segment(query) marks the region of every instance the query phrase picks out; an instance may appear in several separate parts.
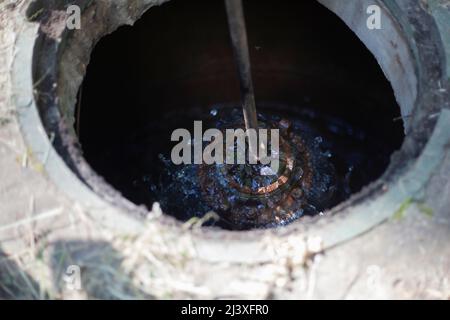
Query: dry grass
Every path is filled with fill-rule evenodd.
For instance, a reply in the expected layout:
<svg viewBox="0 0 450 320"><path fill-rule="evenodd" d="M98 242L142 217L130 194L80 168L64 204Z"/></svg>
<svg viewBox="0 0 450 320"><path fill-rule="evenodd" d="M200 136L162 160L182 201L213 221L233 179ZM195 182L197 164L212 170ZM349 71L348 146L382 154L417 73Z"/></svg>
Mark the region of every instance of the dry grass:
<svg viewBox="0 0 450 320"><path fill-rule="evenodd" d="M64 237L53 240L45 235L39 235L34 227L35 220L30 218L19 225L10 226L10 228L25 228L29 244L24 251L14 256L0 258L0 297L12 299L160 299L217 298L273 298L275 289L283 289L290 285L292 270L305 271L305 276L314 283L314 275L310 272L314 263L305 265L304 250L299 250L299 239L292 239L292 243L279 244L274 240L266 240L276 249L273 263L230 267L229 272L224 272L228 266L221 264L209 264L208 270L213 273L216 269L218 274L204 275L204 262L195 250L192 239L192 228L200 228L203 220L189 222L176 233L170 226L164 227L154 222L162 212L156 204L150 217L146 223L145 232L138 235L121 235L113 234L93 219L78 205L73 210L72 229L77 230L84 227L87 237ZM81 269L81 290L70 290L65 280L67 268L73 264ZM303 289L310 296L314 288L310 285ZM204 281L207 276L211 277L212 281ZM218 288L213 284L218 280Z"/></svg>

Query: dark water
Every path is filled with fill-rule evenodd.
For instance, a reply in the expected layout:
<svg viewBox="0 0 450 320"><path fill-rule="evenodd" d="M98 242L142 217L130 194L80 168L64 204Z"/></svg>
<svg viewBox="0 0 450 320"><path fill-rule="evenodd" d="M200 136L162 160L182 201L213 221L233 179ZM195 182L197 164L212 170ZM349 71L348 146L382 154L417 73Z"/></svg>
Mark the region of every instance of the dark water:
<svg viewBox="0 0 450 320"><path fill-rule="evenodd" d="M221 216L219 220L211 220L207 224L240 230L273 227L287 224L306 215L319 215L348 198L351 194L360 190L363 186L379 177L388 165L391 151L386 144L362 129L351 125L342 119L317 113L310 109L274 104L260 104L258 108L260 122L271 128L275 128L286 122L290 123L289 133L282 133L281 138L289 148L294 165L287 175L286 183L275 191L256 195L250 193L253 189L273 183L276 177L253 174L260 171L261 166L239 165L174 165L170 158L172 148L177 142L170 142L171 133L178 128L187 128L193 137L193 120L203 120L203 131L212 128L224 129L242 126L242 109L223 105L212 106L206 109L173 110L165 114L163 118L150 119L147 126L118 141L115 145L99 152L93 161L95 166L102 167L109 182L133 202L151 207L154 201L158 201L165 212L183 221L202 216L209 211L215 211Z"/></svg>

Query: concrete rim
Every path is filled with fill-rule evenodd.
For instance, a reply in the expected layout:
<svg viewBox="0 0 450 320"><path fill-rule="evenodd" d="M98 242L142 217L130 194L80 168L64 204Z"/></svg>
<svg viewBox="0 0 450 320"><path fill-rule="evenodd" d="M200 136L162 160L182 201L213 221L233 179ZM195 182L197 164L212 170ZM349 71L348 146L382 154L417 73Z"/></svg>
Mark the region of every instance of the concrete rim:
<svg viewBox="0 0 450 320"><path fill-rule="evenodd" d="M417 4L407 1L412 6L409 12L393 1L376 1L405 39L418 85L409 87L417 90L417 98L413 107L410 101L403 102L408 108L401 110L405 117L412 111L407 128L407 136L401 151L396 154L384 176L345 203L332 210L332 216L304 224L296 223L283 229L245 232L231 232L206 228L193 231L193 238L200 255L211 261L264 261L270 258L262 240L267 234L274 235L282 241L294 235L303 239L318 238L322 244L315 250L320 251L348 240L371 229L390 218L405 200L419 196L435 168L439 166L443 158L444 148L450 141L450 133L447 129L450 118L450 111L443 109L450 98L439 89L448 88L443 46L440 37L427 37L426 34L440 35L433 18ZM120 232L139 232L143 230L142 218L145 210L138 208L124 199L93 172L82 157L70 132L64 109L75 101L76 90L81 82L83 70L77 74L70 70L60 70L61 59L74 58L68 52L75 35L61 26L62 10L51 10L50 15L27 25L18 40L18 52L13 66L14 100L22 132L33 153L44 165L47 173L56 184L73 198L88 208L92 216L106 226ZM165 2L148 0L136 1L129 0L121 7L110 7L102 1L96 2L84 1L83 19L96 19L94 15L104 14L111 19L103 32L94 35L87 47L91 48L100 37L111 32L120 25L133 23L144 12L152 6ZM354 29L358 22L345 16L345 8L337 4L342 1L325 0L321 2L344 20L367 45L362 32ZM175 232L181 228L181 224L168 217L160 216L155 223L173 226ZM73 83L61 86L61 72L71 73ZM359 8L366 2L353 1L349 4ZM39 96L39 92L46 92L46 97ZM243 257L242 252L250 253ZM377 49L369 48L373 52ZM155 207L154 214L158 213Z"/></svg>

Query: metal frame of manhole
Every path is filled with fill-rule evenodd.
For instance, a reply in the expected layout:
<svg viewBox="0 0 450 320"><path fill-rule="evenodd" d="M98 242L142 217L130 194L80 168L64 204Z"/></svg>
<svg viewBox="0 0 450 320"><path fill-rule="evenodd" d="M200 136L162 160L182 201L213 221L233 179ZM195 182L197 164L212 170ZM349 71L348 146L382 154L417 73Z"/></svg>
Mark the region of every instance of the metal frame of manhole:
<svg viewBox="0 0 450 320"><path fill-rule="evenodd" d="M450 109L450 94L445 49L438 24L418 1L374 0L318 0L340 17L357 35L375 56L393 87L404 118L406 137L401 150L394 155L389 168L382 177L346 202L333 209L329 216L296 223L281 229L234 232L201 227L192 231L192 239L199 255L208 261L251 262L268 260L272 257L263 239L266 235L284 241L294 236L306 243L311 239L318 239L311 251L319 251L349 240L372 229L390 218L406 200L420 197L432 174L443 161L445 146L450 143ZM80 32L67 30L65 23L65 6L45 8L45 1L33 1L27 12L30 21L23 29L17 40L17 50L13 68L14 104L17 108L21 130L35 158L42 162L49 177L66 193L84 206L92 217L115 232L140 233L146 226L141 222L147 211L130 203L93 171L82 157L72 126L76 95L89 61L89 55L98 40L121 25L134 23L150 6L163 4L164 0L128 0L118 4L107 1L74 1L82 7L82 20L86 27ZM365 9L373 3L382 8L383 26L382 30L367 30ZM161 214L157 205L150 215L156 215L153 223L171 227L174 234L184 227L172 218ZM450 24L450 13L443 13L447 18Z"/></svg>

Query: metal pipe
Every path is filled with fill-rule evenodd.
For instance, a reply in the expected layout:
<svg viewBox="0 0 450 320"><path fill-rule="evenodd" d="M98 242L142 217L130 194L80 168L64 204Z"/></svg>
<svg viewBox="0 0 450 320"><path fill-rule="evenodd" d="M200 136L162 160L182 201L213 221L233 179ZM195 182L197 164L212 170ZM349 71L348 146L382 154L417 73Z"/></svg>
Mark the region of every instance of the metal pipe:
<svg viewBox="0 0 450 320"><path fill-rule="evenodd" d="M251 71L251 67L248 43L242 0L225 0L225 4L227 13L232 45L239 75L242 103L246 129L258 129L258 122L257 118L255 97Z"/></svg>

